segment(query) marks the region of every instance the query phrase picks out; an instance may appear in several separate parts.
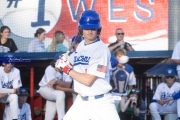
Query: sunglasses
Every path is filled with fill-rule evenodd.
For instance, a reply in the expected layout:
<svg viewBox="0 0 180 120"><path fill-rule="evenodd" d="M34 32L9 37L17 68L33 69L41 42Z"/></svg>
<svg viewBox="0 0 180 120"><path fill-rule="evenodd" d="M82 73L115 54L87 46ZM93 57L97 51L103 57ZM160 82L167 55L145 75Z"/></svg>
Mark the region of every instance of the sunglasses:
<svg viewBox="0 0 180 120"><path fill-rule="evenodd" d="M124 33L116 33L116 35L124 35Z"/></svg>
<svg viewBox="0 0 180 120"><path fill-rule="evenodd" d="M175 77L173 76L166 76L166 79L170 78L173 79Z"/></svg>

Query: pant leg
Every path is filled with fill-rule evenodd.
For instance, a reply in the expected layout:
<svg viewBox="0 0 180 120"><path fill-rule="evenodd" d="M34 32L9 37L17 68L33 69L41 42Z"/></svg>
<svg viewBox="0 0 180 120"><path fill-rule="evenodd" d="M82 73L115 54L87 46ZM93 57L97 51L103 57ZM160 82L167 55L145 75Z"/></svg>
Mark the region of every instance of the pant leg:
<svg viewBox="0 0 180 120"><path fill-rule="evenodd" d="M45 86L44 87L40 87L39 92L41 96L45 99L50 101L54 101L56 104L56 108L58 116L58 120L62 120L63 116L64 118L65 112L65 95L64 91L56 90L55 90L52 88ZM48 109L47 107L46 109Z"/></svg>
<svg viewBox="0 0 180 120"><path fill-rule="evenodd" d="M177 99L177 114L179 118L180 116L180 99Z"/></svg>
<svg viewBox="0 0 180 120"><path fill-rule="evenodd" d="M161 118L159 112L158 107L160 107L156 102L152 102L149 106L150 112L153 118L153 120L161 120Z"/></svg>
<svg viewBox="0 0 180 120"><path fill-rule="evenodd" d="M65 93L61 91L55 91L54 94L56 94L57 98L56 96L56 107L58 116L58 120L63 120L63 118L65 114Z"/></svg>
<svg viewBox="0 0 180 120"><path fill-rule="evenodd" d="M19 115L18 111L19 113L18 107L19 109L18 104L18 98L17 94L10 94L7 99L7 103L8 101L10 105L10 108L12 119L17 119L18 117L18 113Z"/></svg>
<svg viewBox="0 0 180 120"><path fill-rule="evenodd" d="M54 119L56 112L56 103L51 101L46 100L46 109L45 116L45 120L54 120Z"/></svg>

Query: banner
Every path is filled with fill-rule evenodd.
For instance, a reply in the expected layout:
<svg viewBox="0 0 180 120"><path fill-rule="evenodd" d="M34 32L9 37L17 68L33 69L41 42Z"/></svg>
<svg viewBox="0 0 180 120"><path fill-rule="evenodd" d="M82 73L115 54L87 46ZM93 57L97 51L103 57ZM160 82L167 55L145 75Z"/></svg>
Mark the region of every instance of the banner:
<svg viewBox="0 0 180 120"><path fill-rule="evenodd" d="M60 30L64 32L66 36L70 39L72 36L77 34L78 26L78 22L81 14L84 10L91 9L95 10L99 13L101 20L102 27L101 38L107 45L112 42L116 41L115 34L116 28L123 28L125 35L125 41L129 42L133 46L136 51L164 50L168 50L168 0L0 0L0 26L5 25L10 26L12 34L11 36L14 40L18 46L19 51L25 51L27 47L29 42L34 36L36 29L40 27L46 29L47 35L46 46L52 38L53 34L56 30Z"/></svg>

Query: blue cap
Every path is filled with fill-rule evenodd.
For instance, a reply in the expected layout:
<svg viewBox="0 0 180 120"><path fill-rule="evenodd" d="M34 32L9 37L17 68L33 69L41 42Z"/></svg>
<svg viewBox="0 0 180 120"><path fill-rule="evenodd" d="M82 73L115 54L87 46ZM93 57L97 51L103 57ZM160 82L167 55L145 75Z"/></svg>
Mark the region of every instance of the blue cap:
<svg viewBox="0 0 180 120"><path fill-rule="evenodd" d="M56 53L54 59L54 60L58 60L59 58L63 53L64 52L58 52L60 53Z"/></svg>
<svg viewBox="0 0 180 120"><path fill-rule="evenodd" d="M116 72L115 77L117 81L126 81L127 79L127 75L125 71L123 70L118 70L120 71Z"/></svg>
<svg viewBox="0 0 180 120"><path fill-rule="evenodd" d="M167 76L176 76L176 73L174 69L170 68L166 69L166 70L164 75Z"/></svg>
<svg viewBox="0 0 180 120"><path fill-rule="evenodd" d="M80 43L82 41L82 37L81 36L78 36L78 39L77 36L74 36L72 37L72 44L73 42ZM76 38L77 38L77 39ZM76 40L76 41L75 41Z"/></svg>
<svg viewBox="0 0 180 120"><path fill-rule="evenodd" d="M18 93L17 91L18 96L28 96L29 94L27 88L21 87L18 89Z"/></svg>

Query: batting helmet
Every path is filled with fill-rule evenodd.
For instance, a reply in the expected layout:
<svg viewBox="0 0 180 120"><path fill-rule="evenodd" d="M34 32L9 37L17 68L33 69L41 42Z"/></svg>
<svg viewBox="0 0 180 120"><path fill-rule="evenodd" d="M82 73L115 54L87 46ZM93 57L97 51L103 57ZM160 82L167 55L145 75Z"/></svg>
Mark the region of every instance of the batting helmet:
<svg viewBox="0 0 180 120"><path fill-rule="evenodd" d="M29 94L27 89L23 87L20 87L17 92L18 96L28 96Z"/></svg>
<svg viewBox="0 0 180 120"><path fill-rule="evenodd" d="M15 64L14 63L14 55L9 53L7 55L6 53L3 57L3 61L2 62L6 64L9 63Z"/></svg>
<svg viewBox="0 0 180 120"><path fill-rule="evenodd" d="M99 15L96 11L92 10L87 10L85 11L81 14L81 15L79 23L79 27L83 29L101 29L100 19Z"/></svg>

